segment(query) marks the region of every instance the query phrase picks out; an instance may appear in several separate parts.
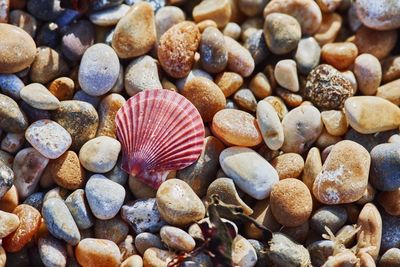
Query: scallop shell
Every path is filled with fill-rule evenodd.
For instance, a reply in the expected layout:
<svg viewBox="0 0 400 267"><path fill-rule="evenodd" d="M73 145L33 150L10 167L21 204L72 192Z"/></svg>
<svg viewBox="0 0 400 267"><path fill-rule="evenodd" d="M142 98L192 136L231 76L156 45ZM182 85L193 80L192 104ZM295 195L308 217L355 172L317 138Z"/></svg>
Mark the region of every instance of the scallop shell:
<svg viewBox="0 0 400 267"><path fill-rule="evenodd" d="M172 91L161 89L163 90L146 90L139 93L129 99L121 108L117 113L115 121L117 128L117 136L122 144L122 169L131 175L136 177L152 187L157 188L165 179L169 171L182 169L188 166L197 160L202 150L205 132L203 122L199 113L193 104L184 97L179 94Z"/></svg>

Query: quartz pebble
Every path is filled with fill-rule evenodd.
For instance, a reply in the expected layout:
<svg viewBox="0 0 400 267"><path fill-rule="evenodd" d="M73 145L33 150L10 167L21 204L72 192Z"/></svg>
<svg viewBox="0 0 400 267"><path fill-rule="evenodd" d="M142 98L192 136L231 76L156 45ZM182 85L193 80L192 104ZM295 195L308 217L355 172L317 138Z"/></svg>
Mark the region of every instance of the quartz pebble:
<svg viewBox="0 0 400 267"><path fill-rule="evenodd" d="M301 30L299 22L293 17L286 14L280 13L272 13L267 15L265 19L264 30L264 34L267 45L271 52L279 55L288 53L295 49L297 46L301 37Z"/></svg>
<svg viewBox="0 0 400 267"><path fill-rule="evenodd" d="M350 203L356 201L361 198L367 187L368 177L371 160L371 158L367 150L356 142L345 140L337 143L332 149L324 163L322 170L315 180L313 186L313 194L321 203L328 204L333 204Z"/></svg>
<svg viewBox="0 0 400 267"><path fill-rule="evenodd" d="M320 58L321 49L319 45L316 40L312 37L305 37L307 38L302 38L298 43L294 58L296 61L299 72L306 75L310 73L312 69L313 69L318 65Z"/></svg>
<svg viewBox="0 0 400 267"><path fill-rule="evenodd" d="M174 78L181 78L188 75L194 63L194 56L200 42L201 35L197 26L191 22L184 21L175 25L168 30L161 36L157 52L160 63L162 67L168 74Z"/></svg>
<svg viewBox="0 0 400 267"><path fill-rule="evenodd" d="M319 112L315 107L311 106L301 106L291 110L282 120L282 124L284 135L284 141L283 145L281 149L285 152L292 152L300 154L307 150L317 139L321 132L323 127L321 116Z"/></svg>
<svg viewBox="0 0 400 267"><path fill-rule="evenodd" d="M122 206L121 211L121 217L129 224L136 234L140 234L146 232L155 233L159 231L162 226L166 224L164 220L161 217L160 212L157 207L156 200L155 198L148 198L146 199L140 199Z"/></svg>
<svg viewBox="0 0 400 267"><path fill-rule="evenodd" d="M28 129L26 130L25 135L26 140L37 150L44 156L50 159L55 159L59 157L70 147L72 140L70 134L61 126L57 123L53 121L49 120L39 120L30 125Z"/></svg>
<svg viewBox="0 0 400 267"><path fill-rule="evenodd" d="M151 56L145 55L135 59L127 66L125 75L124 80L124 84L126 92L131 96L145 90L156 89L161 89L162 87L161 83L159 78L157 65L155 61Z"/></svg>
<svg viewBox="0 0 400 267"><path fill-rule="evenodd" d="M116 139L106 136L100 136L90 140L83 145L79 152L79 159L83 167L88 170L93 172L100 173L104 173L110 171L115 165L117 161L121 148L121 144Z"/></svg>
<svg viewBox="0 0 400 267"><path fill-rule="evenodd" d="M81 237L79 231L75 222L72 216L63 200L59 198L50 198L44 201L42 211L43 217L46 224L48 230L53 236L66 242L71 245L77 245Z"/></svg>
<svg viewBox="0 0 400 267"><path fill-rule="evenodd" d="M120 252L118 246L114 242L107 240L103 239L85 238L79 242L75 249L75 255L77 260L79 264L83 266L94 267L116 267L120 265L121 258Z"/></svg>
<svg viewBox="0 0 400 267"><path fill-rule="evenodd" d="M220 156L220 163L223 170L227 175L228 177L232 178L237 186L252 197L260 200L268 197L274 184L278 182L279 176L273 167L263 158L252 149L243 147L230 147L223 150Z"/></svg>
<svg viewBox="0 0 400 267"><path fill-rule="evenodd" d="M274 74L276 80L279 85L293 92L298 92L299 90L299 83L297 75L297 70L296 63L294 60L288 59L286 60L282 60L277 63L275 67Z"/></svg>
<svg viewBox="0 0 400 267"><path fill-rule="evenodd" d="M258 128L256 120L252 115L246 112L238 110L230 109L223 109L216 113L213 118L212 123L212 130L215 136L224 142L228 144L242 146L254 146L260 144L262 141L262 136Z"/></svg>
<svg viewBox="0 0 400 267"><path fill-rule="evenodd" d="M20 224L20 221L18 216L12 213L4 212L5 211L0 211L0 238L4 238L16 230Z"/></svg>
<svg viewBox="0 0 400 267"><path fill-rule="evenodd" d="M95 96L103 95L111 89L117 80L119 73L120 64L117 56L113 49L104 44L95 44L86 50L82 57L82 59L79 68L79 83L81 87L87 94Z"/></svg>
<svg viewBox="0 0 400 267"><path fill-rule="evenodd" d="M45 266L65 266L67 262L67 253L65 245L59 240L58 239L51 236L52 235L47 235L47 236L39 238L38 243L38 248L41 260Z"/></svg>
<svg viewBox="0 0 400 267"><path fill-rule="evenodd" d="M0 26L0 35L8 37L6 38L2 38L0 44L2 48L0 54L0 73L14 73L23 70L31 65L35 58L36 50L36 45L34 41L30 35L22 29L16 26L8 24L2 23Z"/></svg>
<svg viewBox="0 0 400 267"><path fill-rule="evenodd" d="M348 98L345 103L345 111L347 120L352 128L361 133L366 134L380 132L398 128L400 124L400 109L394 104L383 98L372 96L357 96ZM381 116L381 114L385 114L385 116Z"/></svg>
<svg viewBox="0 0 400 267"><path fill-rule="evenodd" d="M85 194L89 204L91 210L96 218L103 220L111 219L118 213L123 203L125 196L125 189L120 185L110 180L104 176L100 174L92 175L86 184L85 189Z"/></svg>
<svg viewBox="0 0 400 267"><path fill-rule="evenodd" d="M141 2L133 5L128 11L119 21L115 29L112 40L112 46L120 58L130 58L139 56L145 54L152 48L156 41L156 31L154 19L154 13L151 5L145 2Z"/></svg>
<svg viewBox="0 0 400 267"><path fill-rule="evenodd" d="M278 182L278 183L273 186L270 197L270 203L272 212L277 221L284 226L293 227L299 226L303 224L308 220L311 215L313 205L312 204L312 199L310 191L304 183L297 179L292 178L288 178Z"/></svg>
<svg viewBox="0 0 400 267"><path fill-rule="evenodd" d="M156 202L161 216L165 221L174 226L184 226L202 219L205 215L205 207L201 201L187 183L177 179L170 179L163 182L157 191Z"/></svg>
<svg viewBox="0 0 400 267"><path fill-rule="evenodd" d="M15 231L8 235L2 239L2 245L6 252L18 252L32 239L39 229L41 217L40 212L34 208L30 206L25 204L21 204L16 207L13 212L19 219L19 224Z"/></svg>
<svg viewBox="0 0 400 267"><path fill-rule="evenodd" d="M160 233L161 240L170 248L175 250L189 252L193 250L195 246L195 241L189 234L182 230L176 227L170 226L165 226L161 228Z"/></svg>

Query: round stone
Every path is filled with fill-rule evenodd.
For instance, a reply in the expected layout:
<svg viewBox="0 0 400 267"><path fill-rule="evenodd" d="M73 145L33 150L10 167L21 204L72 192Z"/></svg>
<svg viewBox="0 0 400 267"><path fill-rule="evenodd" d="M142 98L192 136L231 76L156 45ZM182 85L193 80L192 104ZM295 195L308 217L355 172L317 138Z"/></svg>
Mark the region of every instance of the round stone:
<svg viewBox="0 0 400 267"><path fill-rule="evenodd" d="M364 134L370 134L389 130L398 128L400 124L400 110L398 106L387 100L376 96L358 96L354 97L351 97L346 100L344 107L347 120L351 127L358 132ZM381 115L385 113L385 117Z"/></svg>
<svg viewBox="0 0 400 267"><path fill-rule="evenodd" d="M358 54L358 50L356 45L350 42L340 42L336 43L329 43L324 45L321 50L321 54L322 60L336 68L342 70L348 69L350 65L354 63L354 61Z"/></svg>
<svg viewBox="0 0 400 267"><path fill-rule="evenodd" d="M240 88L243 83L243 78L238 74L234 72L224 72L222 73L217 75L214 81L218 86L226 97L228 97L234 93Z"/></svg>
<svg viewBox="0 0 400 267"><path fill-rule="evenodd" d="M381 84L382 74L382 70L381 65L378 59L372 55L368 54L361 54L355 59L354 66L354 73L356 77L359 90L365 95L375 95L380 84Z"/></svg>
<svg viewBox="0 0 400 267"><path fill-rule="evenodd" d="M294 57L296 61L299 72L307 76L311 71L313 69L319 64L321 49L319 45L316 40L312 37L307 37L301 39L298 44Z"/></svg>
<svg viewBox="0 0 400 267"><path fill-rule="evenodd" d="M102 239L89 238L85 238L79 242L75 249L75 255L77 260L79 264L83 266L94 267L94 266L101 267L118 267L121 262L121 255L118 246L113 242L108 240Z"/></svg>
<svg viewBox="0 0 400 267"><path fill-rule="evenodd" d="M155 234L143 232L137 235L134 242L135 246L140 254L143 255L145 251L149 248L153 247L155 248L164 249L164 246L159 236L155 235Z"/></svg>
<svg viewBox="0 0 400 267"><path fill-rule="evenodd" d="M249 51L238 42L230 37L224 35L225 43L226 47L228 51L228 63L227 65L228 69L239 74L244 77L248 77L252 74L255 67L255 63L253 58Z"/></svg>
<svg viewBox="0 0 400 267"><path fill-rule="evenodd" d="M218 73L224 70L227 64L228 58L228 54L226 46L225 48L225 43L223 34L216 28L212 27L208 27L202 32L199 48L201 62L203 69L210 73Z"/></svg>
<svg viewBox="0 0 400 267"><path fill-rule="evenodd" d="M71 100L75 89L75 85L73 80L67 77L60 77L51 82L48 89L52 95L53 94L58 100L62 101L65 100Z"/></svg>
<svg viewBox="0 0 400 267"><path fill-rule="evenodd" d="M27 103L31 106L37 109L46 110L53 110L59 108L60 102L48 89L41 84L37 83L32 83L22 88L20 92L20 97Z"/></svg>
<svg viewBox="0 0 400 267"><path fill-rule="evenodd" d="M50 159L55 159L61 156L70 147L72 140L70 135L62 126L55 122L50 120L40 120L31 124L28 128L25 133L25 137L28 142L37 150L44 156Z"/></svg>
<svg viewBox="0 0 400 267"><path fill-rule="evenodd" d="M400 265L400 249L398 248L391 248L385 252L380 258L378 266L381 267L395 267Z"/></svg>
<svg viewBox="0 0 400 267"><path fill-rule="evenodd" d="M269 196L272 186L279 181L279 176L273 167L262 157L252 149L243 147L230 147L222 151L219 161L222 168L225 174L232 179L239 188L252 197L259 200L264 199Z"/></svg>
<svg viewBox="0 0 400 267"><path fill-rule="evenodd" d="M294 227L299 226L303 224L308 220L311 215L312 209L313 207L311 194L309 190L305 184L299 180L294 178L288 178L278 182L278 183L273 186L270 196L270 203L272 212L277 221L281 224L288 227Z"/></svg>
<svg viewBox="0 0 400 267"><path fill-rule="evenodd" d="M63 242L55 238L50 235L47 235L38 239L38 248L41 260L45 266L65 266L67 262L67 251L66 247L63 243Z"/></svg>
<svg viewBox="0 0 400 267"><path fill-rule="evenodd" d="M295 60L287 59L286 60L282 60L277 63L274 70L274 76L277 83L284 88L292 92L298 92L299 90L299 83L297 73L297 68Z"/></svg>
<svg viewBox="0 0 400 267"><path fill-rule="evenodd" d="M13 73L21 71L31 65L35 58L36 52L36 45L33 39L27 32L20 28L16 26L8 24L2 23L0 26L0 36L7 36L7 38L2 38L0 42L0 73Z"/></svg>
<svg viewBox="0 0 400 267"><path fill-rule="evenodd" d="M39 229L41 218L40 212L34 208L30 206L25 204L21 204L16 207L13 212L19 219L19 224L15 231L8 235L2 239L2 245L6 252L12 253L22 250L25 245L32 240Z"/></svg>
<svg viewBox="0 0 400 267"><path fill-rule="evenodd" d="M206 78L200 77L195 77L186 83L182 93L188 100L192 102L199 112L205 122L211 121L216 113L221 110L225 108L226 102L225 97L219 87L212 81Z"/></svg>
<svg viewBox="0 0 400 267"><path fill-rule="evenodd" d="M125 240L127 236L129 231L129 227L128 224L119 217L117 217L117 216L113 218L108 220L96 220L96 222L94 228L94 235L96 238L109 240L114 242L114 243L118 244Z"/></svg>
<svg viewBox="0 0 400 267"><path fill-rule="evenodd" d="M92 212L95 217L99 219L105 220L113 218L119 211L123 203L125 196L125 191L124 187L110 180L104 176L99 174L94 174L96 175L92 175L86 184L85 189L85 194Z"/></svg>
<svg viewBox="0 0 400 267"><path fill-rule="evenodd" d="M271 165L275 168L279 176L280 180L286 179L287 178L298 178L303 171L304 167L304 161L302 157L298 154L294 153L285 153L278 156L271 161Z"/></svg>
<svg viewBox="0 0 400 267"><path fill-rule="evenodd" d="M116 139L106 136L100 136L90 140L83 145L79 152L79 158L81 163L84 168L92 172L99 173L104 173L110 171L115 165L118 159L119 153L121 149L121 144Z"/></svg>
<svg viewBox="0 0 400 267"><path fill-rule="evenodd" d="M241 34L241 28L238 23L233 22L229 22L223 29L222 33L225 35L230 37L236 40L238 40Z"/></svg>
<svg viewBox="0 0 400 267"><path fill-rule="evenodd" d="M61 101L60 108L52 112L52 119L59 124L65 129L69 132L72 138L72 142L71 149L75 150L79 150L84 143L91 139L95 137L97 131L99 118L96 109L90 104L86 102L75 100L70 100L66 101Z"/></svg>
<svg viewBox="0 0 400 267"><path fill-rule="evenodd" d="M81 230L87 229L93 226L94 222L94 219L85 197L85 191L82 189L77 189L66 198L65 203L69 210L76 223L78 228Z"/></svg>
<svg viewBox="0 0 400 267"><path fill-rule="evenodd" d="M81 236L76 224L71 214L63 200L59 198L49 198L43 202L42 214L48 230L53 236L64 241L73 246L77 244L81 238Z"/></svg>
<svg viewBox="0 0 400 267"><path fill-rule="evenodd" d="M124 79L124 83L125 89L128 95L132 96L136 94L145 90L158 89L163 89L159 78L158 69L156 61L151 56L145 55L135 59L127 66L125 75Z"/></svg>
<svg viewBox="0 0 400 267"><path fill-rule="evenodd" d="M69 60L74 61L78 61L89 47L93 45L95 37L95 32L93 26L89 21L85 20L80 20L75 23L69 25L62 37L62 46L61 48L63 53Z"/></svg>
<svg viewBox="0 0 400 267"><path fill-rule="evenodd" d="M242 146L254 146L260 144L262 141L262 136L258 128L256 119L250 114L246 112L238 110L230 109L223 109L216 113L213 118L212 123L212 130L215 136L226 144Z"/></svg>
<svg viewBox="0 0 400 267"><path fill-rule="evenodd" d="M376 189L384 191L393 191L400 187L400 181L396 178L399 170L400 154L400 145L395 143L379 144L373 148L370 153L371 157L371 165L370 180L372 184Z"/></svg>
<svg viewBox="0 0 400 267"><path fill-rule="evenodd" d="M324 163L322 170L315 180L313 186L313 194L321 203L328 204L335 204L350 203L356 201L361 198L367 188L370 164L371 160L370 156L367 150L356 142L345 140L336 143L333 147Z"/></svg>
<svg viewBox="0 0 400 267"><path fill-rule="evenodd" d="M300 154L309 149L312 145L317 139L322 131L323 126L320 113L318 109L313 106L309 105L305 105L293 109L284 117L282 121L282 125L284 133L284 141L283 145L281 149L285 152L292 152Z"/></svg>
<svg viewBox="0 0 400 267"><path fill-rule="evenodd" d="M176 226L185 226L204 218L205 214L205 208L201 200L194 192L186 182L176 179L169 179L162 183L157 192L156 200L159 211L163 219L170 224Z"/></svg>
<svg viewBox="0 0 400 267"><path fill-rule="evenodd" d="M400 18L397 16L400 12L400 3L396 1L384 0L378 3L374 1L368 0L360 0L355 3L357 14L362 23L366 26L370 28L382 31L396 29L400 27Z"/></svg>
<svg viewBox="0 0 400 267"><path fill-rule="evenodd" d="M126 14L119 21L115 29L112 40L112 46L120 58L131 58L143 55L150 51L156 42L156 33L153 7L148 2L138 2L132 6Z"/></svg>
<svg viewBox="0 0 400 267"><path fill-rule="evenodd" d="M269 96L271 96L272 92L272 88L271 84L269 80L265 74L261 72L259 72L252 78L249 84L249 88L258 100L259 99L263 99Z"/></svg>
<svg viewBox="0 0 400 267"><path fill-rule="evenodd" d="M301 37L301 29L300 25L297 20L293 17L286 14L280 13L272 13L267 15L265 19L264 30L264 34L267 45L271 52L279 55L286 54L295 49Z"/></svg>
<svg viewBox="0 0 400 267"><path fill-rule="evenodd" d="M162 67L168 74L174 78L182 78L188 75L193 66L195 53L199 45L201 36L199 29L193 22L184 21L175 25L165 32L160 38L157 52L160 63Z"/></svg>
<svg viewBox="0 0 400 267"><path fill-rule="evenodd" d="M161 240L170 248L178 251L182 251L189 252L193 250L195 246L195 241L189 234L182 230L176 227L170 226L165 226L161 228L160 233Z"/></svg>
<svg viewBox="0 0 400 267"><path fill-rule="evenodd" d="M118 57L112 48L104 44L95 44L86 50L82 58L79 68L79 83L83 91L90 95L97 96L103 95L111 89L117 80L120 69L120 65Z"/></svg>
<svg viewBox="0 0 400 267"><path fill-rule="evenodd" d="M11 98L5 95L0 94L0 128L7 132L18 133L22 132L28 127L28 123L27 119L25 115L21 110L16 102Z"/></svg>
<svg viewBox="0 0 400 267"><path fill-rule="evenodd" d="M345 100L353 94L353 90L351 84L341 73L331 66L326 64L321 64L315 68L311 71L307 78L306 86L304 92L305 97L318 107L326 109L339 109L343 107Z"/></svg>
<svg viewBox="0 0 400 267"><path fill-rule="evenodd" d="M323 234L326 233L325 227L328 227L334 234L346 223L347 219L347 214L345 208L335 205L337 206L324 206L318 209L313 215L310 220L310 225L311 229L315 231L319 234Z"/></svg>
<svg viewBox="0 0 400 267"><path fill-rule="evenodd" d="M17 229L20 224L20 222L19 218L16 214L5 212L0 210L0 238L2 239L6 237Z"/></svg>
<svg viewBox="0 0 400 267"><path fill-rule="evenodd" d="M146 232L157 233L165 223L161 218L160 212L158 210L155 198L149 198L145 199L139 199L135 201L122 206L121 211L121 216L132 228L136 234L140 234Z"/></svg>
<svg viewBox="0 0 400 267"><path fill-rule="evenodd" d="M227 0L216 1L210 0L205 0L199 4L194 7L192 12L193 18L196 23L202 21L207 20L211 20L215 21L218 27L221 28L225 26L229 22L231 15L231 3Z"/></svg>

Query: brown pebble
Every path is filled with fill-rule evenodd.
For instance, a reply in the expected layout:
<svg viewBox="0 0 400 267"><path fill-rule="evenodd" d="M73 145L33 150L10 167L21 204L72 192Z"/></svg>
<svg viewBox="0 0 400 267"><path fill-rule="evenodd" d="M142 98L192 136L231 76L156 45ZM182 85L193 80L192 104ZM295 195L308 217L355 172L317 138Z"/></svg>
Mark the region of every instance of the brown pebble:
<svg viewBox="0 0 400 267"><path fill-rule="evenodd" d="M310 191L304 183L297 179L291 178L287 178L289 179L280 180L277 184L273 186L271 193L270 198L271 209L274 216L278 222L285 226L292 227L298 226L304 223L308 220L311 215L312 209L312 199Z"/></svg>
<svg viewBox="0 0 400 267"><path fill-rule="evenodd" d="M357 80L358 88L362 94L367 95L375 95L379 86L381 82L382 75L382 71L380 63L378 59L374 56L370 54L361 54L355 59L354 68L354 73Z"/></svg>
<svg viewBox="0 0 400 267"><path fill-rule="evenodd" d="M202 33L205 29L209 27L213 27L218 28L218 27L215 21L214 20L206 19L208 20L204 20L198 23L197 24L198 27L200 32Z"/></svg>
<svg viewBox="0 0 400 267"><path fill-rule="evenodd" d="M257 145L262 142L262 136L259 130L255 117L248 113L243 111L231 109L224 109L216 113L212 121L212 131L216 137L225 143L228 144L240 146L245 146L249 147Z"/></svg>
<svg viewBox="0 0 400 267"><path fill-rule="evenodd" d="M282 99L286 105L293 108L293 107L297 107L303 103L303 97L301 96L302 95L296 94L288 90L278 87L275 91L278 96Z"/></svg>
<svg viewBox="0 0 400 267"><path fill-rule="evenodd" d="M298 154L296 153L285 153L275 158L271 161L271 165L275 168L278 173L280 180L288 178L298 178L302 172L304 168L304 161L302 157Z"/></svg>
<svg viewBox="0 0 400 267"><path fill-rule="evenodd" d="M193 8L193 13L192 11L193 18L195 22L199 22L208 19L215 21L218 27L224 27L228 23L231 16L231 6L229 0L221 0L217 1L213 0L205 0Z"/></svg>
<svg viewBox="0 0 400 267"><path fill-rule="evenodd" d="M73 98L75 87L74 81L71 79L67 77L61 77L56 79L51 82L48 88L51 93L55 96L56 96L58 100L62 101L66 100L70 100Z"/></svg>
<svg viewBox="0 0 400 267"><path fill-rule="evenodd" d="M381 62L382 64L382 81L383 83L387 83L395 80L400 78L400 56L392 56L394 57L389 57L385 59Z"/></svg>
<svg viewBox="0 0 400 267"><path fill-rule="evenodd" d="M17 191L15 186L13 185L0 200L0 210L11 213L17 207L19 202L18 195Z"/></svg>
<svg viewBox="0 0 400 267"><path fill-rule="evenodd" d="M342 24L342 18L339 14L335 13L325 13L324 12L322 21L321 26L317 32L314 36L315 40L317 41L320 46L324 45L328 43L332 43L336 38L341 28Z"/></svg>
<svg viewBox="0 0 400 267"><path fill-rule="evenodd" d="M257 98L260 99L266 98L272 94L272 88L268 79L266 75L261 72L258 72L251 80L249 86L250 89Z"/></svg>
<svg viewBox="0 0 400 267"><path fill-rule="evenodd" d="M113 242L108 240L102 239L89 238L85 238L79 242L75 249L75 255L77 260L80 265L87 267L116 267L120 265L120 252L118 246Z"/></svg>
<svg viewBox="0 0 400 267"><path fill-rule="evenodd" d="M396 216L400 216L400 188L397 189L393 191L382 192L379 194L378 199L379 204L383 207L385 211L391 215Z"/></svg>
<svg viewBox="0 0 400 267"><path fill-rule="evenodd" d="M174 78L182 78L188 75L191 70L195 60L194 57L200 41L201 35L197 26L193 22L185 21L173 26L161 36L157 52L160 63L163 68L168 74Z"/></svg>
<svg viewBox="0 0 400 267"><path fill-rule="evenodd" d="M108 136L116 139L116 131L115 118L116 114L120 108L124 105L126 101L124 97L119 94L110 94L103 98L99 105L98 109L99 119L99 124L96 136Z"/></svg>
<svg viewBox="0 0 400 267"><path fill-rule="evenodd" d="M233 97L234 102L238 105L238 107L242 109L253 113L256 111L257 105L257 101L254 95L250 89L243 88L245 89L241 89L236 92Z"/></svg>
<svg viewBox="0 0 400 267"><path fill-rule="evenodd" d="M322 60L340 70L347 69L354 61L358 54L357 46L352 43L348 42L344 42L342 43L329 43L324 45L321 50L321 54Z"/></svg>
<svg viewBox="0 0 400 267"><path fill-rule="evenodd" d="M385 84L379 87L378 87L376 95L385 99L388 100L396 105L400 105L400 79L398 79L391 82Z"/></svg>
<svg viewBox="0 0 400 267"><path fill-rule="evenodd" d="M8 252L17 252L21 250L28 242L30 242L39 229L41 216L39 211L31 206L25 204L21 204L14 209L13 213L19 217L20 223L17 229L12 233L3 239L3 245L4 249Z"/></svg>
<svg viewBox="0 0 400 267"><path fill-rule="evenodd" d="M198 110L200 114L205 122L211 121L215 114L220 110L224 109L226 102L225 97L219 87L215 83L208 79L203 77L196 77L186 82L184 89L182 91L182 95L186 97Z"/></svg>
<svg viewBox="0 0 400 267"><path fill-rule="evenodd" d="M216 76L214 81L219 87L222 91L225 96L225 97L229 97L239 89L243 83L243 77L238 74L234 72L225 72L221 73Z"/></svg>

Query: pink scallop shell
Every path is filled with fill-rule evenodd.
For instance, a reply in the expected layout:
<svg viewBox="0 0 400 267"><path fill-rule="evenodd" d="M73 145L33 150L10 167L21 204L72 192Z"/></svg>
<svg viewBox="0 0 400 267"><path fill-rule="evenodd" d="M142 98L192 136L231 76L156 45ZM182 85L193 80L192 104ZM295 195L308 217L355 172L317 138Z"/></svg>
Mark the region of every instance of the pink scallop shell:
<svg viewBox="0 0 400 267"><path fill-rule="evenodd" d="M198 159L203 147L205 131L202 119L198 111L191 102L181 95L172 91L162 89L160 90L145 90L131 97L117 113L115 121L117 128L117 136L122 145L122 169L131 175L133 175L152 187L157 188L165 179L169 171L182 169L188 166Z"/></svg>

